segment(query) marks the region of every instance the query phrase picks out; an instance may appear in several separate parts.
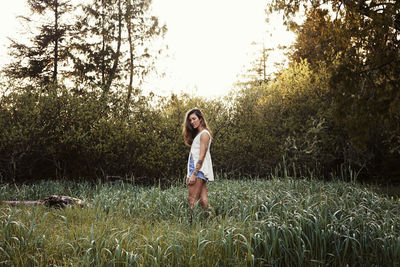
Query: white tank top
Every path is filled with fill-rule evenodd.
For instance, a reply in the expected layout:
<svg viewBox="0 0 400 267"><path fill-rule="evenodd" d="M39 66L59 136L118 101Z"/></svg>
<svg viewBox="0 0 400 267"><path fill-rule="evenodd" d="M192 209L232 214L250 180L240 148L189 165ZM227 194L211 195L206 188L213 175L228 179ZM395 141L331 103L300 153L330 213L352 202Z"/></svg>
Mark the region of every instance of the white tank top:
<svg viewBox="0 0 400 267"><path fill-rule="evenodd" d="M214 180L214 176L213 172L212 163L210 152L211 140L211 136L208 130L204 129L195 137L191 146L190 155L189 153L187 168L187 176L188 178L190 174L189 172L190 156L192 155L194 162L195 166L200 156L200 137L203 132L206 132L210 137L210 139L207 151L201 168L202 169L198 170L203 172L208 181L212 181Z"/></svg>

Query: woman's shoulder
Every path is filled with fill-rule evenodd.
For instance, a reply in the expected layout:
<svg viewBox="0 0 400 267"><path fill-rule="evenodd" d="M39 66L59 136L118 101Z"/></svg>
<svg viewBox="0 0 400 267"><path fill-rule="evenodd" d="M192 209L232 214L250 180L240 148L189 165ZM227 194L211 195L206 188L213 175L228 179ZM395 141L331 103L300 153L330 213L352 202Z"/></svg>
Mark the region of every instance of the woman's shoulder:
<svg viewBox="0 0 400 267"><path fill-rule="evenodd" d="M199 134L200 138L203 139L211 139L211 135L210 133L207 129L203 129Z"/></svg>
<svg viewBox="0 0 400 267"><path fill-rule="evenodd" d="M211 135L209 131L205 129L204 129L198 133L195 137L193 141L194 144L194 142L198 142L202 139L206 137L207 138L211 138Z"/></svg>
<svg viewBox="0 0 400 267"><path fill-rule="evenodd" d="M210 133L208 129L204 129L200 132L201 133L199 134L208 133L209 136L210 134Z"/></svg>

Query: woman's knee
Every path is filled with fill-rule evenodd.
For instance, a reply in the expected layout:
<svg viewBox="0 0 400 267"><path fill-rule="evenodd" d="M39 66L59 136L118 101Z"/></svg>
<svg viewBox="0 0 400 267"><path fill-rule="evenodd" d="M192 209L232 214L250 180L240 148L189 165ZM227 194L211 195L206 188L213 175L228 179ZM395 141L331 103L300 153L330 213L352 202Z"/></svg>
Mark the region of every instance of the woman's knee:
<svg viewBox="0 0 400 267"><path fill-rule="evenodd" d="M190 204L195 203L201 199L202 191L202 180L197 178L195 184L189 186L188 189L189 187L188 197L188 201Z"/></svg>
<svg viewBox="0 0 400 267"><path fill-rule="evenodd" d="M197 200L194 196L190 195L187 197L188 202L191 203L195 203Z"/></svg>
<svg viewBox="0 0 400 267"><path fill-rule="evenodd" d="M200 198L199 203L200 201L200 204L204 207L208 207L208 198Z"/></svg>

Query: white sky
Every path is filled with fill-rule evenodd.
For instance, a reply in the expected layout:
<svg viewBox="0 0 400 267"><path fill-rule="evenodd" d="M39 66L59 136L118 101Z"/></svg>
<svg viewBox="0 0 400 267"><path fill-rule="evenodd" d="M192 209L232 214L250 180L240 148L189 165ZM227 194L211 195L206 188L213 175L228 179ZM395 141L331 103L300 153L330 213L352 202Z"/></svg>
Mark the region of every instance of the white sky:
<svg viewBox="0 0 400 267"><path fill-rule="evenodd" d="M8 42L7 37L16 36L17 32L16 33L18 23L16 17L19 15L26 14L27 10L25 3L26 0L2 0L2 8L0 8L0 64L3 65L7 60L7 50L6 52Z"/></svg>
<svg viewBox="0 0 400 267"><path fill-rule="evenodd" d="M159 17L161 23L165 23L168 29L164 42L170 48L165 52L169 55L160 58L157 65L160 73L165 73L165 77L149 76L143 86L145 92L151 91L160 95L168 95L172 92L178 93L183 92L209 97L213 97L226 95L234 83L238 81L238 77L254 58L256 47L251 45L252 41L260 43L259 50L263 41L267 48L277 48L277 46L290 44L294 38L293 34L287 32L278 16L272 17L269 24L265 23L266 16L264 10L268 0L153 0L152 13ZM18 15L27 15L26 0L2 0L3 6L0 10L0 66L7 62L6 54L7 36L17 36L18 23L16 17ZM273 67L273 62L284 60L281 54L277 53L270 57L269 65Z"/></svg>

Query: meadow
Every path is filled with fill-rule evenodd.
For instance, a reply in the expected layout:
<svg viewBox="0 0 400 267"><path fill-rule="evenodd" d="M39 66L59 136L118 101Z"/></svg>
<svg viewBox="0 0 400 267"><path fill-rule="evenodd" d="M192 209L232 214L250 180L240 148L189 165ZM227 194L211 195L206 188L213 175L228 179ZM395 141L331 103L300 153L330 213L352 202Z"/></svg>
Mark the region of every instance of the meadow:
<svg viewBox="0 0 400 267"><path fill-rule="evenodd" d="M52 194L68 195L79 198L91 203L91 207L58 209L41 206L21 206L11 207L4 204L0 205L0 265L11 266L253 266L398 266L400 259L400 201L398 197L390 197L377 193L368 186L338 180L327 182L310 179L273 178L266 180L245 178L232 180L217 176L216 181L209 184L209 197L214 213L209 216L197 206L193 222L189 223L186 187L180 184L164 188L159 186L145 187L120 182L91 184L84 182L44 181L29 185L4 184L0 186L0 200L38 200Z"/></svg>

